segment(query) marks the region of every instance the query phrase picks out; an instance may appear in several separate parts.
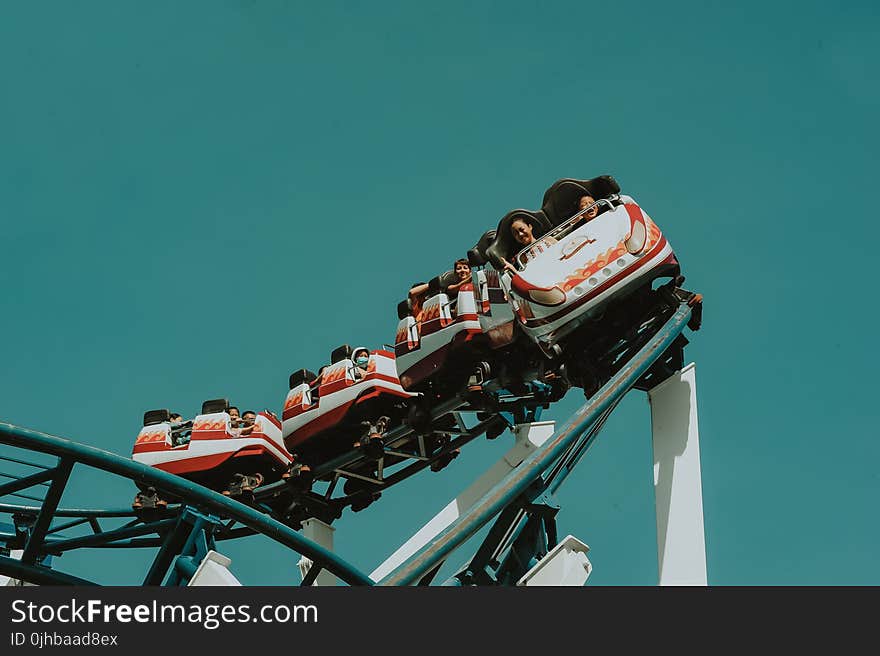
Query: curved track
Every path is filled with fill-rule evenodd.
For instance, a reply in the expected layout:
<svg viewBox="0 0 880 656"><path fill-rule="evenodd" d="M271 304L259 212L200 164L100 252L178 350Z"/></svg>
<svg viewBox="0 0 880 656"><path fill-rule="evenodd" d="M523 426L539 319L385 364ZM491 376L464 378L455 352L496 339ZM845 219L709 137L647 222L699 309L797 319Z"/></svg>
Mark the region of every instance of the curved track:
<svg viewBox="0 0 880 656"><path fill-rule="evenodd" d="M484 432L491 438L513 424L536 420L547 401L537 389L533 395L499 395L494 412L484 412L476 424L468 428L457 413L474 410L466 397L457 397L431 410L431 424L440 422L449 439L439 450L426 451L421 434L406 426L386 435L378 451L358 449L322 466L315 476L331 477L328 489L319 495L308 481L279 482L259 488L248 505L186 480L103 450L0 422L0 444L54 458L49 466L0 452L0 460L28 469L26 473L0 474L10 482L0 483L0 501L13 496L36 502L40 505L0 504L0 517L9 516L12 522L0 525L0 544L20 557L0 555L0 574L32 583L58 585L95 583L55 569L52 559L70 550L88 548L154 548L156 555L140 582L144 585L184 585L216 542L260 533L315 562L302 584L310 586L320 571L327 570L349 585L371 585L375 581L336 555L298 533L302 521L313 516L331 523L348 505L357 511L377 499L383 489L403 481ZM449 555L494 518L498 517L483 545L451 584L510 584L556 543L554 508L548 501L581 459L613 409L630 389L647 389L682 366L685 327L699 328L699 296L686 293L670 296L664 310L642 325L615 357L616 363L609 380L545 443L437 537L378 582L383 585L428 584ZM183 502L162 509L136 512L126 509L65 509L58 506L73 471L91 467L122 477L168 492ZM331 495L340 477L364 479L359 490L335 499ZM375 470L375 477L358 476L354 470L364 466ZM397 467L391 474L385 472L384 462ZM88 528L84 535L61 535ZM106 523L114 520L121 523L108 529ZM34 490L46 492L43 497L33 496Z"/></svg>

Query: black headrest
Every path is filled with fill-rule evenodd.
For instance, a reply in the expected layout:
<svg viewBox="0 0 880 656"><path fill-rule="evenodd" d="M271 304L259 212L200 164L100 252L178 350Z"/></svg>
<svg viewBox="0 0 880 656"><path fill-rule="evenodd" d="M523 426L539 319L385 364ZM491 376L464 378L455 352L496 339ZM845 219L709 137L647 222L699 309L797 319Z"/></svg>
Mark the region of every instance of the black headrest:
<svg viewBox="0 0 880 656"><path fill-rule="evenodd" d="M430 298L440 293L440 276L433 277L428 283L427 298Z"/></svg>
<svg viewBox="0 0 880 656"><path fill-rule="evenodd" d="M167 409L157 409L155 410L150 410L144 413L143 421L143 425L146 426L154 425L170 421L171 417L170 411Z"/></svg>
<svg viewBox="0 0 880 656"><path fill-rule="evenodd" d="M301 369L292 373L289 378L289 389L293 389L303 383L311 383L317 378L316 374L306 369Z"/></svg>
<svg viewBox="0 0 880 656"><path fill-rule="evenodd" d="M211 414L228 411L229 403L228 399L222 398L218 399L207 400L203 402L202 407L201 414Z"/></svg>
<svg viewBox="0 0 880 656"><path fill-rule="evenodd" d="M542 210L553 225L558 225L572 216L579 210L578 204L580 199L583 195L588 195L597 200L620 193L620 188L614 177L607 175L603 175L592 179L582 180L567 178L558 180L545 191L542 201Z"/></svg>
<svg viewBox="0 0 880 656"><path fill-rule="evenodd" d="M458 277L454 270L449 270L438 276L440 289L443 293L447 292L449 286L458 282Z"/></svg>
<svg viewBox="0 0 880 656"><path fill-rule="evenodd" d="M495 240L496 230L493 229L486 232L478 241L467 253L467 257L469 264L473 267L480 266L484 266L488 261L485 250Z"/></svg>
<svg viewBox="0 0 880 656"><path fill-rule="evenodd" d="M492 229L485 232L478 241L475 247L481 254L485 255L485 250L495 239L497 233L496 229Z"/></svg>
<svg viewBox="0 0 880 656"><path fill-rule="evenodd" d="M331 351L330 362L332 365L343 360L350 358L352 351L352 347L346 343Z"/></svg>
<svg viewBox="0 0 880 656"><path fill-rule="evenodd" d="M412 311L409 299L406 299L397 304L397 310L398 318L402 320L403 319L410 315Z"/></svg>
<svg viewBox="0 0 880 656"><path fill-rule="evenodd" d="M503 265L501 259L509 260L523 247L514 239L510 229L511 224L517 219L523 219L533 227L533 234L535 238L539 238L549 231L552 226L542 211L534 211L522 209L516 209L506 214L500 221L497 228L495 237L489 246L485 248L486 259L492 262L493 266L500 270Z"/></svg>

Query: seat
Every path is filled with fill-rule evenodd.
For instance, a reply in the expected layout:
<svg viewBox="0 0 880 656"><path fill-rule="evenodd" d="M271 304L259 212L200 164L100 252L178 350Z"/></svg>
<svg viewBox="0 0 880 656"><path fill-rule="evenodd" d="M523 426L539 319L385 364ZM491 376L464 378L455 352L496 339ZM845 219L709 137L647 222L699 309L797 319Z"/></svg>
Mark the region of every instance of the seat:
<svg viewBox="0 0 880 656"><path fill-rule="evenodd" d="M330 361L331 365L346 359L350 359L352 352L352 347L347 344L343 344L335 349L331 352Z"/></svg>
<svg viewBox="0 0 880 656"><path fill-rule="evenodd" d="M409 300L410 299L406 299L398 303L397 310L398 319L402 320L408 316L411 316L412 312L411 304Z"/></svg>
<svg viewBox="0 0 880 656"><path fill-rule="evenodd" d="M145 426L156 425L161 423L170 422L171 416L169 409L157 409L145 412L143 419L143 425Z"/></svg>
<svg viewBox="0 0 880 656"><path fill-rule="evenodd" d="M476 267L485 266L488 261L486 254L486 248L494 241L496 234L496 230L492 229L483 234L474 246L467 253L467 258L471 267Z"/></svg>
<svg viewBox="0 0 880 656"><path fill-rule="evenodd" d="M228 399L223 398L219 399L214 399L203 401L201 414L211 414L228 411L229 403Z"/></svg>
<svg viewBox="0 0 880 656"><path fill-rule="evenodd" d="M314 373L306 369L301 369L291 373L289 380L289 389L293 389L298 386L304 383L311 383L318 377Z"/></svg>
<svg viewBox="0 0 880 656"><path fill-rule="evenodd" d="M545 191L542 201L542 210L554 228L558 226L579 211L579 201L582 196L588 195L597 200L620 193L620 187L614 178L609 175L603 175L587 180L581 180L570 178L564 178L556 181Z"/></svg>
<svg viewBox="0 0 880 656"><path fill-rule="evenodd" d="M428 298L439 293L446 293L449 286L459 281L454 270L449 270L429 281Z"/></svg>
<svg viewBox="0 0 880 656"><path fill-rule="evenodd" d="M533 227L533 234L536 239L547 233L553 227L543 211L534 211L522 209L516 209L505 215L500 221L497 228L495 237L489 246L485 248L486 259L499 271L503 269L503 260L509 260L523 247L513 239L510 229L511 224L517 219L523 219Z"/></svg>

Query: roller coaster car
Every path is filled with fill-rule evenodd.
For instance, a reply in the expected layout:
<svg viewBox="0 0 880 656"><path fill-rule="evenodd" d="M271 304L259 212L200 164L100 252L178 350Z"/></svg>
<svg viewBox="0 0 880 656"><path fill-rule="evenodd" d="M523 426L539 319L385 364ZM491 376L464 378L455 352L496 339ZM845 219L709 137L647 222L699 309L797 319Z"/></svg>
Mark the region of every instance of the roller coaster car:
<svg viewBox="0 0 880 656"><path fill-rule="evenodd" d="M670 244L645 211L629 196L621 195L617 182L609 175L588 180L560 179L545 191L540 211L515 210L503 217L498 226L495 239L484 251L487 258L498 271L520 329L550 358L560 354L567 338L583 324L601 316L610 301L617 301L663 277L677 278L680 269ZM518 218L522 218L533 225L535 243L524 247L515 241L511 233L511 224ZM596 201L580 211L578 203L583 195L588 195ZM512 263L516 269L515 275L503 270L505 261ZM595 208L599 213L589 218Z"/></svg>
<svg viewBox="0 0 880 656"><path fill-rule="evenodd" d="M426 299L415 317L409 300L405 300L398 305L399 321L395 341L396 370L404 389L414 391L424 391L429 380L435 379L438 372L450 370L449 363L460 360L471 361L480 358L473 353L485 350L486 345L479 317L473 283L461 286L455 294L449 291L449 286L459 282L454 271L449 271L429 281ZM468 368L464 373L464 379L471 372Z"/></svg>
<svg viewBox="0 0 880 656"><path fill-rule="evenodd" d="M282 432L287 448L299 463L314 466L350 450L372 431L380 418L386 417L381 432L399 425L406 413L406 400L416 395L403 389L397 376L394 354L386 350L371 350L365 370L354 364L351 354L360 350L344 345L332 351L330 364L322 369L320 376L304 369L291 373L282 416Z"/></svg>
<svg viewBox="0 0 880 656"><path fill-rule="evenodd" d="M546 358L536 347L516 342L515 317L497 270L487 266L485 249L496 240L496 230L486 232L467 255L472 271L471 283L460 287L454 294L449 294L449 287L458 281L454 271L448 271L429 282L427 297L421 311L414 314L410 299L404 300L398 306L399 321L395 341L396 363L401 382L405 389L433 395L441 400L466 390L488 391L482 384L492 380L491 385L525 392L524 380L547 380L552 377L553 366L548 367ZM554 389L554 400L564 394L564 388ZM481 400L471 394L471 401L480 404Z"/></svg>
<svg viewBox="0 0 880 656"><path fill-rule="evenodd" d="M228 413L228 401L224 399L204 401L201 413L193 420L180 425L172 425L170 413L165 409L148 411L144 416L144 425L137 437L132 452L133 460L188 479L217 491L234 495L265 482L272 482L281 478L291 465L292 459L285 447L282 438L281 424L276 416L268 410L259 412L251 429L235 425Z"/></svg>

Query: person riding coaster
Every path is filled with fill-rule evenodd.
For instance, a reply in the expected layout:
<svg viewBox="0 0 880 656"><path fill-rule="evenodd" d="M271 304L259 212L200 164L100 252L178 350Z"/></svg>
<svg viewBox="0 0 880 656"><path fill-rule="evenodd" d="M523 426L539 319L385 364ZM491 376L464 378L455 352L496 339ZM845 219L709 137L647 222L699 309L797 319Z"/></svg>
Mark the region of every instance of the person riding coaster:
<svg viewBox="0 0 880 656"><path fill-rule="evenodd" d="M282 433L285 444L304 473L318 465L357 447L367 447L389 430L400 424L407 411L406 400L417 395L403 389L397 376L394 353L383 349L370 351L363 347L353 349L346 344L332 351L330 365L323 367L319 377L304 368L291 374L282 417Z"/></svg>
<svg viewBox="0 0 880 656"><path fill-rule="evenodd" d="M495 231L488 231L468 253L468 260L456 260L455 270L447 271L424 285L414 285L408 299L398 305L399 320L395 342L396 363L402 386L406 389L420 392L423 396L412 404L408 423L417 429L425 427L428 408L459 396L465 409L491 412L499 410L499 395L519 394L540 396L542 401L560 399L566 388L562 379L553 375L545 357L527 340L515 344L514 315L501 286L497 271L488 267L482 251L495 240ZM422 293L426 299L412 292Z"/></svg>
<svg viewBox="0 0 880 656"><path fill-rule="evenodd" d="M594 355L584 340L594 340L598 323L610 308L627 299L623 309L618 308L603 325L609 335L621 336L648 302L653 281L664 276L675 281L681 271L672 250L659 229L630 196L621 196L618 184L610 175L584 180L561 178L545 191L540 210L515 209L504 215L495 229L487 232L468 253L473 284L454 300L442 293L454 277L450 271L433 280L425 304L440 311L417 317L406 301L398 306L399 323L395 343L399 376L404 388L426 392L439 389L441 399L461 390L468 375L471 383L490 382L480 388L485 392L495 388L551 383L551 401L560 398L571 385L593 388L597 379L579 359L579 355Z"/></svg>
<svg viewBox="0 0 880 656"><path fill-rule="evenodd" d="M253 423L248 425L240 424L230 416L228 399L214 399L203 402L202 412L187 424L191 431L185 436L178 425L172 423L170 412L166 409L147 411L144 416L144 425L137 436L132 452L133 460L182 477L227 495L248 499L256 487L282 479L293 461L282 440L281 424L276 416L268 410L257 413ZM174 499L144 484L138 483L140 491L132 504L135 509L162 507Z"/></svg>
<svg viewBox="0 0 880 656"><path fill-rule="evenodd" d="M541 211L515 210L504 216L498 226L496 239L485 250L486 257L500 274L500 279L521 330L550 358L561 354L568 337L583 324L600 316L610 301L616 302L661 277L675 278L681 272L671 246L653 221L630 196L621 195L617 182L608 175L589 180L560 179L545 192ZM523 230L522 223L529 224L530 230Z"/></svg>
<svg viewBox="0 0 880 656"><path fill-rule="evenodd" d="M477 313L472 282L465 281L453 269L432 279L425 287L425 299L419 312L413 305L411 298L398 304L399 321L395 341L395 364L402 386L409 391L426 392L432 383L437 383L435 372L449 368L447 363L453 363L465 353L480 349L482 345L471 342L482 333Z"/></svg>

